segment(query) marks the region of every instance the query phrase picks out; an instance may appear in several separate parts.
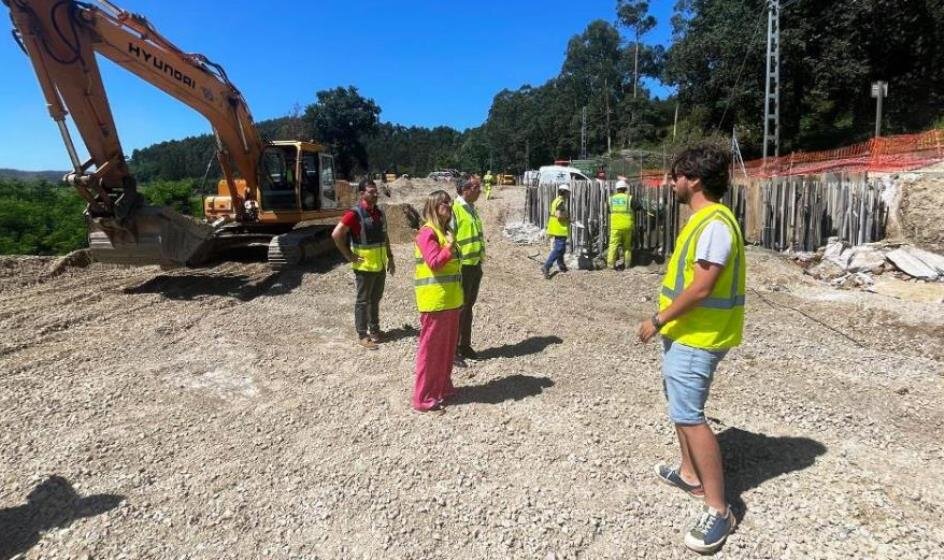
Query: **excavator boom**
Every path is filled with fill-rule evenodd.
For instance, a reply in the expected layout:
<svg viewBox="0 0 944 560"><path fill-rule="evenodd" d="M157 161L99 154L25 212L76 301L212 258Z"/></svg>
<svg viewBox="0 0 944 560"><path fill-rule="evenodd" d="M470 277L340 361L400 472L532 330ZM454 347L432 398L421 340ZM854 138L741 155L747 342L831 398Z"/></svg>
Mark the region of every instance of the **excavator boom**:
<svg viewBox="0 0 944 560"><path fill-rule="evenodd" d="M3 0L10 10L14 33L33 65L51 117L56 122L71 160L73 169L65 178L86 201L92 255L98 260L131 264L192 265L211 254L222 222L251 225L261 216L284 227L309 216L257 212L247 216L245 201L261 201L260 176L271 182L271 174L259 172L269 145L260 138L242 94L228 79L224 70L201 55L184 52L167 40L142 16L126 12L107 0L100 0L98 6L72 0ZM204 115L210 123L217 141L219 163L223 174L221 193L225 198L225 214L214 227L164 208L149 207L144 201L127 166L96 59L98 53ZM70 115L91 157L81 162L65 121Z"/></svg>

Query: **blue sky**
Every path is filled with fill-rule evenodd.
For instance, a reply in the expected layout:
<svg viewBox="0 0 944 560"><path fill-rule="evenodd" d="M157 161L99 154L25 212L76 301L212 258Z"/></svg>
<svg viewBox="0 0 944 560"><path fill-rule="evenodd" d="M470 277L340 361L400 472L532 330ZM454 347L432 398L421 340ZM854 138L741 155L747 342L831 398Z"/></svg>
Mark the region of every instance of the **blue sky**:
<svg viewBox="0 0 944 560"><path fill-rule="evenodd" d="M261 2L257 0L203 1L115 0L120 7L146 16L157 30L185 51L202 53L221 65L246 97L256 121L287 115L293 106L313 103L317 90L352 85L379 104L383 121L422 126L447 125L462 129L483 123L494 95L502 89L541 84L559 72L568 40L594 19L614 20L616 0L385 0L327 0L291 3ZM32 170L69 168L69 161L56 128L49 116L30 63L9 35L10 19L2 16L0 26L0 66L6 70L0 94L0 167ZM209 124L192 110L106 60L99 61L125 154L157 142L210 132ZM647 42L669 43L672 0L656 0L650 4L660 24L646 38ZM83 154L80 137L73 135Z"/></svg>

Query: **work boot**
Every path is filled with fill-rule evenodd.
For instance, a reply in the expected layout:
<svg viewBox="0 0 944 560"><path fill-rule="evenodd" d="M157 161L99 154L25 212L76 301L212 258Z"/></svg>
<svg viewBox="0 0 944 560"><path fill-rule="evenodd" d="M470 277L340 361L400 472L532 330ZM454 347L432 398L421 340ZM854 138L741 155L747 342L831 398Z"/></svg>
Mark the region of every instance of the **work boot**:
<svg viewBox="0 0 944 560"><path fill-rule="evenodd" d="M374 330L376 331L371 331L368 337L370 341L376 344L382 342L383 333L379 330Z"/></svg>
<svg viewBox="0 0 944 560"><path fill-rule="evenodd" d="M542 264L541 268L542 274L545 279L550 279L550 272L548 268Z"/></svg>
<svg viewBox="0 0 944 560"><path fill-rule="evenodd" d="M368 336L360 338L358 344L362 347L369 350L376 350L380 347Z"/></svg>

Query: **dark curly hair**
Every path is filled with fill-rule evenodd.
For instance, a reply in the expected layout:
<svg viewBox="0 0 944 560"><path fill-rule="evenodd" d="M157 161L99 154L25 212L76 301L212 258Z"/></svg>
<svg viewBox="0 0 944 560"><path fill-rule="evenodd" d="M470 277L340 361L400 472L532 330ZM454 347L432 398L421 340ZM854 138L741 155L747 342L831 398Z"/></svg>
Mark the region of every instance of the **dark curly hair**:
<svg viewBox="0 0 944 560"><path fill-rule="evenodd" d="M358 192L363 193L370 186L376 187L375 181L369 178L363 178L358 184Z"/></svg>
<svg viewBox="0 0 944 560"><path fill-rule="evenodd" d="M727 191L729 184L729 168L731 164L731 158L728 152L717 147L711 146L700 146L685 150L676 157L671 168L671 175L674 181L680 175L692 180L700 178L703 189L711 199L721 199Z"/></svg>

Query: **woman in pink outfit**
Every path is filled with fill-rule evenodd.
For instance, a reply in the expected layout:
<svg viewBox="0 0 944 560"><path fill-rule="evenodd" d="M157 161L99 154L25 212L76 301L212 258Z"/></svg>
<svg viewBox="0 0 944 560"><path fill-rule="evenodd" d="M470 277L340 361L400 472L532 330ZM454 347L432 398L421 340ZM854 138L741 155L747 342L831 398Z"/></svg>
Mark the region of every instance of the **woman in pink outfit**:
<svg viewBox="0 0 944 560"><path fill-rule="evenodd" d="M458 334L460 313L463 302L463 293L461 283L461 265L455 250L453 233L448 228L452 217L451 198L444 190L438 190L430 193L425 204L423 215L425 222L416 236L414 254L416 264L414 282L417 305L420 312L420 332L415 371L416 376L412 399L412 407L419 411L442 410L446 399L454 395L456 391L452 383L451 374Z"/></svg>

